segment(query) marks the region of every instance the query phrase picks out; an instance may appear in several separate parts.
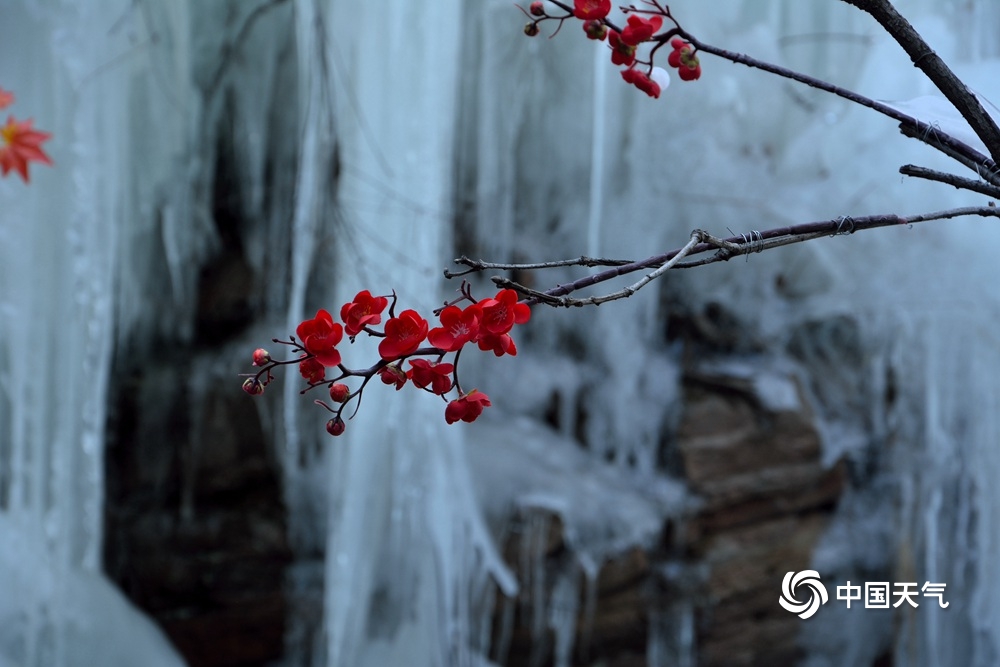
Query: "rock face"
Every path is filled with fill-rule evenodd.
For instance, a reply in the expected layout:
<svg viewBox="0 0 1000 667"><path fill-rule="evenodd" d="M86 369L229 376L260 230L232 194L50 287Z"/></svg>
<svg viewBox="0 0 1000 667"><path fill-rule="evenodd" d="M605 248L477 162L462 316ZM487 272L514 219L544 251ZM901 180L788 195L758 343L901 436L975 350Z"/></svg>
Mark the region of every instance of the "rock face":
<svg viewBox="0 0 1000 667"><path fill-rule="evenodd" d="M522 513L514 519L515 525L540 527L544 534L531 537L531 529L517 532L505 545L504 558L518 574L522 592L515 601L500 600L495 617L493 653L491 659L505 665L550 665L555 663L554 656L560 652L560 638L550 625L560 613L577 614L571 626L575 635L565 648L567 655L573 655L572 664L644 665L648 633L648 609L650 605L651 564L649 555L641 548L631 549L602 565L594 581L588 583L564 540L564 527L558 515L535 509ZM524 559L525 539L545 539L541 567L533 567ZM513 629L508 642L501 639L505 614L512 614ZM567 581L571 582L573 602L567 603L565 593L558 588ZM535 607L539 594L544 598L543 606Z"/></svg>
<svg viewBox="0 0 1000 667"><path fill-rule="evenodd" d="M659 662L670 664L670 655L693 654L698 665L760 665L793 664L802 657L796 643L801 620L778 605L784 572L809 568L812 552L845 485L845 465L823 466L818 433L796 382L786 374L761 375L756 364L752 373L740 368L688 372L684 379L684 405L672 457L688 487L700 500L697 508L679 519L668 520L659 543L625 550L600 564L594 583L587 585L559 515L543 510L523 510L511 520L516 529L505 543L505 557L523 584L517 601L499 601L494 622L494 660L506 665L553 665L560 650L560 639L550 619L559 614L560 586L567 571L575 571L576 603L567 608L575 617L570 664L627 667L651 664L651 651L660 651ZM539 621L535 607L540 595L548 602L550 620ZM544 546L535 550L541 564L524 557L526 540ZM690 623L689 639L684 639L683 623ZM506 613L513 629L503 626Z"/></svg>
<svg viewBox="0 0 1000 667"><path fill-rule="evenodd" d="M784 573L810 568L812 552L845 485L844 465L824 466L813 416L794 378L760 364L691 367L683 377L683 404L674 437L664 458L698 503L652 514L653 539L603 554L603 561L589 564L579 542L579 526L568 526L558 511L524 503L498 523L508 526L502 553L522 584L517 599L499 597L494 609L490 658L498 664L540 666L560 664L636 667L673 662L670 656L694 655L698 665L793 665L802 657L796 643L802 621L777 605ZM254 404L236 389L231 374L200 373L212 357L227 370L241 365L212 351L200 356L159 359L121 380L108 450L107 571L134 602L155 617L192 667L258 665L281 659L291 604L284 581L291 560L278 466L271 453ZM541 473L543 488L575 488L570 499L595 485L620 502L635 482L626 469L603 465L569 444L589 464L569 465L570 457L555 454ZM569 479L553 485L556 473ZM528 478L522 468L509 475ZM487 464L491 477L503 476Z"/></svg>
<svg viewBox="0 0 1000 667"><path fill-rule="evenodd" d="M843 465L824 466L814 418L794 378L758 359L751 364L705 365L700 354L691 356L682 380L683 398L673 438L662 447L662 471L641 490L627 468L606 465L571 442L543 462L544 446L528 451L507 477L534 481L536 496L558 489L577 509L566 514L517 496L497 525L506 525L503 555L522 583L517 599L498 598L493 615L491 659L499 664L539 666L561 664L626 667L675 662L693 655L700 666L793 664L801 657L796 642L802 621L777 605L784 572L808 569L814 547L846 483ZM265 664L285 658L285 624L307 597L287 591L286 582L291 559L280 471L253 403L240 391L231 369L245 367L246 358L230 359L225 350L250 325L253 276L244 257L237 212L216 210L223 248L201 273L192 342L153 346L173 352L146 356L142 366L119 369L116 404L108 428L106 570L132 600L157 620L192 667L233 667ZM689 507L652 492L669 471L698 501ZM606 537L616 526L639 524L644 528L610 549ZM724 358L755 354L718 345ZM601 509L626 506L638 512L609 513ZM504 476L487 462L487 478ZM603 542L596 550L581 533Z"/></svg>
<svg viewBox="0 0 1000 667"><path fill-rule="evenodd" d="M254 406L228 380L208 389L200 399L204 411L195 421L183 391L167 394L162 387L185 387L184 363L172 369L161 368L134 377L128 388L121 392L115 440L107 452L108 476L106 567L109 575L137 605L153 616L192 667L259 665L282 656L287 605L283 588L285 566L291 561L278 473L269 453Z"/></svg>
<svg viewBox="0 0 1000 667"><path fill-rule="evenodd" d="M282 473L252 400L240 390L236 369L248 368L250 346L239 341L256 316L253 297L258 279L246 257L244 236L254 227L252 217L240 208L240 198L233 195L239 185L231 137L222 131L217 151L211 213L219 245L198 270L197 302L189 312L190 322L172 322L159 334L165 340L133 340L135 347L149 351L136 366L121 358L115 368L116 389L108 426L105 569L132 601L158 621L191 667L233 667L265 664L282 657L290 601L285 589L286 571L293 557L287 538L287 516L281 485Z"/></svg>
<svg viewBox="0 0 1000 667"><path fill-rule="evenodd" d="M685 408L677 437L684 473L691 489L705 501L703 507L687 524L682 543L688 557L706 565L707 578L697 624L698 657L700 665L756 665L793 664L800 656L795 642L801 620L777 605L784 573L809 569L812 552L845 485L846 471L842 462L829 469L822 465L819 435L792 379L771 378L784 400L770 405L755 381L729 375L698 373L685 378Z"/></svg>

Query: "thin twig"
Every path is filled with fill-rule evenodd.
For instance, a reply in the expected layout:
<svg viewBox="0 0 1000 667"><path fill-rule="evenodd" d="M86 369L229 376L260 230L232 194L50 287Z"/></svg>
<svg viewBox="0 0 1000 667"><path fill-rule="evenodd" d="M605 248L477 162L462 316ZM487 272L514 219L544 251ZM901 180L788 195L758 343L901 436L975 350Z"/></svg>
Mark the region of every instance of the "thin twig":
<svg viewBox="0 0 1000 667"><path fill-rule="evenodd" d="M474 260L464 255L454 260L456 264L467 266L466 270L454 272L448 269L444 269L444 276L449 279L463 276L485 270L532 270L570 266L584 266L588 267L603 266L619 266L633 262L635 260L595 258L584 256L578 258L534 263L502 263L488 262L481 260Z"/></svg>
<svg viewBox="0 0 1000 667"><path fill-rule="evenodd" d="M287 0L268 0L255 7L247 16L233 40L223 43L218 65L210 80L207 95L211 97L218 92L223 76L235 55L238 48L247 38L254 24L270 10Z"/></svg>
<svg viewBox="0 0 1000 667"><path fill-rule="evenodd" d="M901 174L943 183L959 188L974 191L1000 200L1000 187L991 184L964 178L953 174L938 171L914 165L904 165L899 170Z"/></svg>
<svg viewBox="0 0 1000 667"><path fill-rule="evenodd" d="M580 299L574 299L563 297L556 297L551 301L546 301L549 305L565 307L581 307L587 305L599 306L603 303L629 297L650 282L654 280L673 267L700 243L712 243L723 249L729 249L727 243L716 238L701 230L694 230L687 244L678 250L671 259L633 284L611 294ZM497 285L503 287L513 287L514 283L503 278L504 284L494 280Z"/></svg>
<svg viewBox="0 0 1000 667"><path fill-rule="evenodd" d="M922 130L902 122L899 129L903 135L923 142L954 159L976 173L981 178L994 185L1000 186L1000 170L995 162L963 143L959 142L949 135L943 133L932 127Z"/></svg>
<svg viewBox="0 0 1000 667"><path fill-rule="evenodd" d="M904 217L892 214L857 217L847 217L783 227L720 239L698 230L692 233L692 239L683 247L639 261L621 265L542 291L533 290L506 278L495 277L491 280L498 286L515 289L527 298L528 305L541 304L563 307L593 305L627 296L670 269L690 268L727 260L740 256L829 236L834 236L872 229L969 216L1000 217L1000 208L986 206L982 207L965 207ZM566 295L633 272L648 269L657 269L636 283L611 295L579 299L565 299ZM716 251L712 257L689 262L679 262L681 258L694 256L711 251Z"/></svg>

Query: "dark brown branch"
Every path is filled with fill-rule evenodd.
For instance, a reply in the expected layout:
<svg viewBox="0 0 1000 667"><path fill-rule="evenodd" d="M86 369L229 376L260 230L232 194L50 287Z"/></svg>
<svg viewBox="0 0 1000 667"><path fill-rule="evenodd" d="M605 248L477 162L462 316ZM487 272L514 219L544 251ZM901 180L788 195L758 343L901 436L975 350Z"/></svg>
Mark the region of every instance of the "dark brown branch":
<svg viewBox="0 0 1000 667"><path fill-rule="evenodd" d="M909 55L914 65L926 75L962 115L979 138L983 140L994 162L1000 162L1000 129L989 115L973 92L954 74L943 60L936 54L907 20L897 12L889 0L842 0L870 14Z"/></svg>
<svg viewBox="0 0 1000 667"><path fill-rule="evenodd" d="M898 41L904 38L909 41L904 46L913 58L912 49L918 49L920 56L915 62L932 80L966 119L991 151L992 160L964 143L928 124L888 105L853 91L793 70L703 42L678 26L656 36L654 50L675 35L679 35L689 42L699 51L770 73L832 94L880 113L901 123L901 130L905 136L919 139L959 161L993 184L1000 186L1000 174L997 167L997 151L994 147L1000 146L1000 129L996 133L998 143L991 144L981 131L986 123L996 130L996 126L977 99L926 44L915 30L884 0L842 0L872 13L866 5L885 4L906 26L894 22L895 33L883 26ZM963 89L966 95L952 98L938 80L944 72L951 83L949 90ZM974 123L970 117L970 109L977 109L982 122ZM554 4L570 12L574 9L559 0L552 0ZM619 27L605 18L604 22L609 28L620 31ZM965 100L966 108L957 103L957 99ZM934 76L927 70L933 68Z"/></svg>
<svg viewBox="0 0 1000 667"><path fill-rule="evenodd" d="M966 144L945 133L931 125L904 113L890 106L850 90L799 72L754 58L748 55L719 48L690 37L689 41L701 51L723 58L732 62L771 73L838 96L851 102L868 108L900 122L903 134L909 137L919 139L959 161L981 175L996 172L998 167L995 162ZM1000 185L1000 178L994 184Z"/></svg>
<svg viewBox="0 0 1000 667"><path fill-rule="evenodd" d="M470 267L465 270L459 271L444 270L445 278L450 279L486 270L532 270L565 266L582 266L586 267L607 266L619 266L631 263L635 260L594 258L585 256L571 259L522 264L487 262L479 260L474 260L464 255L455 259L454 263Z"/></svg>
<svg viewBox="0 0 1000 667"><path fill-rule="evenodd" d="M914 165L905 165L900 168L900 173L908 176L930 180L947 184L959 188L974 191L1000 200L1000 187L991 184L964 178L948 173L934 170Z"/></svg>
<svg viewBox="0 0 1000 667"><path fill-rule="evenodd" d="M923 142L954 159L976 173L981 178L996 186L1000 186L1000 170L995 162L963 143L946 134L938 132L933 126L922 131L911 125L902 122L899 129L901 133L906 136Z"/></svg>
<svg viewBox="0 0 1000 667"><path fill-rule="evenodd" d="M828 236L833 236L877 228L969 216L1000 217L1000 208L986 206L982 207L966 207L904 217L893 214L841 218L776 228L769 230L698 243L616 267L557 286L543 292L536 291L504 278L494 277L493 282L499 286L512 288L529 297L525 303L564 307L596 304L595 298L581 299L566 299L566 295L634 272L660 268L681 254L688 257L715 250L713 257L694 261L673 263L672 269L689 268L727 260L736 257ZM463 264L478 271L487 270L487 263L464 258ZM507 265L512 269L530 265Z"/></svg>

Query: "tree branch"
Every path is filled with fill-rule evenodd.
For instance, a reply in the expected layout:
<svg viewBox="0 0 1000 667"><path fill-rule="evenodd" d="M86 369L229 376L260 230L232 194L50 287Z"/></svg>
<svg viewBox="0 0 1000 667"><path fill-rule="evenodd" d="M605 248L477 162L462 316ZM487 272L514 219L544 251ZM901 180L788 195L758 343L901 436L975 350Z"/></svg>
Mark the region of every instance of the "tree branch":
<svg viewBox="0 0 1000 667"><path fill-rule="evenodd" d="M983 140L994 162L1000 162L1000 129L984 108L973 92L956 76L942 59L936 54L907 20L897 12L889 0L842 0L870 14L909 55L914 65L926 75L962 115L979 138Z"/></svg>
<svg viewBox="0 0 1000 667"><path fill-rule="evenodd" d="M558 307L579 307L627 297L670 269L691 268L727 260L736 257L820 238L897 225L904 225L969 216L994 217L1000 218L1000 208L985 206L981 207L966 207L904 217L893 214L867 216L854 218L849 216L828 220L783 227L720 239L700 230L692 232L691 240L683 247L639 261L626 263L543 291L537 291L503 277L493 277L492 281L499 287L514 289L528 297L526 301L529 305L542 304ZM569 299L566 295L634 272L655 269L638 282L612 294L581 299ZM501 266L510 270L527 270L578 264L577 259L550 263L522 264L506 264ZM491 269L500 265L460 257L454 261L477 272ZM715 254L710 257L688 262L678 260L715 250Z"/></svg>
<svg viewBox="0 0 1000 667"><path fill-rule="evenodd" d="M611 294L580 299L568 299L564 297L551 296L547 293L530 290L530 295L553 306L570 306L579 307L587 305L600 305L606 302L630 297L647 284L678 264L682 258L686 256L700 243L707 243L722 250L735 251L734 245L716 238L701 230L694 230L687 244L675 252L672 258L633 284ZM522 288L511 280L493 278L494 283L501 287Z"/></svg>
<svg viewBox="0 0 1000 667"><path fill-rule="evenodd" d="M455 272L445 269L444 276L448 279L465 276L469 274L486 270L533 270L566 266L583 266L587 267L604 266L619 266L632 263L632 260L596 258L584 256L578 258L523 264L499 263L471 259L466 256L454 259L454 263L470 267L465 270Z"/></svg>
<svg viewBox="0 0 1000 667"><path fill-rule="evenodd" d="M971 190L1000 200L1000 187L986 183L960 177L959 176L914 165L904 165L899 170L901 174L948 184L960 189Z"/></svg>
<svg viewBox="0 0 1000 667"><path fill-rule="evenodd" d="M993 156L992 160L973 148L929 124L908 115L888 105L853 91L793 70L703 42L679 26L671 29L656 37L654 50L675 35L680 35L699 51L754 68L836 95L851 102L871 109L901 123L901 130L905 136L919 139L959 161L993 184L1000 186L1000 173L997 166L1000 161L1000 131L974 94L955 76L939 56L935 54L906 20L894 10L888 0L842 0L872 14L895 40L903 46L914 62L936 85L969 123ZM574 8L558 0L549 0L571 14ZM605 18L604 23L613 30L622 31L617 25ZM883 23L879 16L884 16L887 23ZM928 141L931 136L935 142Z"/></svg>
<svg viewBox="0 0 1000 667"><path fill-rule="evenodd" d="M959 162L977 174L981 178L996 186L1000 186L1000 170L995 162L963 143L959 142L949 135L940 132L935 128L929 126L922 131L911 125L902 122L899 128L901 133L905 136L919 140Z"/></svg>
<svg viewBox="0 0 1000 667"><path fill-rule="evenodd" d="M912 165L903 166L900 171L907 175L937 181L1000 199L1000 130L977 98L931 49L917 32L893 7L889 0L842 0L872 15L963 116L986 146L993 160L932 124L911 116L891 106L850 90L802 73L702 42L682 28L666 9L654 1L649 3L661 14L674 22L675 27L654 37L652 53L674 36L681 36L699 52L708 53L735 63L762 70L835 95L898 121L904 136L915 138L955 159L976 173L985 183ZM491 278L498 286L512 288L526 296L529 304L542 303L559 307L593 305L628 297L668 270L701 266L752 253L823 237L888 226L968 216L1000 217L1000 209L991 206L959 208L903 218L894 214L842 218L804 224L718 239L700 230L693 231L689 242L681 248L636 262L588 258L529 264L494 264L462 257L454 261L468 267L464 272L444 272L448 278L491 269L516 270L535 270L560 266L608 266L612 268L540 292L502 277ZM575 299L565 295L630 273L653 269L633 285L607 295ZM713 256L687 261L680 260L713 250ZM550 1L570 13L573 9L559 0ZM614 24L604 19L610 29L619 30ZM623 11L642 11L631 5Z"/></svg>
<svg viewBox="0 0 1000 667"><path fill-rule="evenodd" d="M996 185L1000 185L1000 179L997 175L997 163L971 147L929 124L912 117L888 105L867 97L859 93L793 70L757 59L745 54L731 51L702 42L688 35L688 40L701 51L723 58L732 62L771 73L835 95L854 103L876 111L901 123L901 132L906 136L919 139L959 161L985 178L987 173L993 175L987 178Z"/></svg>

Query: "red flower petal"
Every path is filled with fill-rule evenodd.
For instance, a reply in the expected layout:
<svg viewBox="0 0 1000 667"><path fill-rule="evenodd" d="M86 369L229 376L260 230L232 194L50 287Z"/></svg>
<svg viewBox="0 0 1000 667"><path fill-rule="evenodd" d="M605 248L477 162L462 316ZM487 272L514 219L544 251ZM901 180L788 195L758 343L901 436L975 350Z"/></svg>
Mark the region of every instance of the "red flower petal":
<svg viewBox="0 0 1000 667"><path fill-rule="evenodd" d="M343 335L343 327L338 323L334 323L329 312L322 309L317 312L315 319L302 321L295 330L303 348L325 366L337 366L341 361L341 355L334 347L341 342Z"/></svg>
<svg viewBox="0 0 1000 667"><path fill-rule="evenodd" d="M625 81L635 86L652 97L658 98L660 94L660 86L649 78L646 73L633 69L622 70L622 76Z"/></svg>
<svg viewBox="0 0 1000 667"><path fill-rule="evenodd" d="M498 357L508 353L511 356L516 356L517 352L516 346L510 335L506 334L488 334L480 337L477 344L480 350L485 351L492 351Z"/></svg>
<svg viewBox="0 0 1000 667"><path fill-rule="evenodd" d="M299 370L302 377L312 384L316 384L323 381L325 376L325 368L316 358L309 358L300 362L299 366Z"/></svg>
<svg viewBox="0 0 1000 667"><path fill-rule="evenodd" d="M617 65L630 66L635 62L635 47L624 42L619 34L613 30L609 30L608 35L608 41L612 48L611 59L613 64Z"/></svg>
<svg viewBox="0 0 1000 667"><path fill-rule="evenodd" d="M574 9L573 14L578 18L584 20L598 20L603 19L610 13L612 5L610 0L574 0Z"/></svg>
<svg viewBox="0 0 1000 667"><path fill-rule="evenodd" d="M417 388L425 388L429 386L434 394L442 395L450 391L452 385L450 376L454 369L454 364L430 362L424 359L414 359L410 361L412 368L407 374Z"/></svg>
<svg viewBox="0 0 1000 667"><path fill-rule="evenodd" d="M479 332L482 310L477 303L463 310L456 306L448 306L441 312L440 319L443 326L431 330L428 335L428 341L434 346L446 351L455 351L459 349L466 343L476 338Z"/></svg>
<svg viewBox="0 0 1000 667"><path fill-rule="evenodd" d="M515 323L526 322L530 317L530 309L524 304L519 304L517 291L509 289L503 289L492 299L488 299L480 302L482 309L482 328L491 334L503 334L509 332Z"/></svg>
<svg viewBox="0 0 1000 667"><path fill-rule="evenodd" d="M379 370L379 375L383 383L389 385L394 385L397 391L401 389L405 384L407 380L407 374L402 371L398 365L393 364L384 367Z"/></svg>
<svg viewBox="0 0 1000 667"><path fill-rule="evenodd" d="M416 351L427 336L428 326L427 322L415 310L405 310L397 317L392 318L386 323L385 330L386 335L379 345L379 355L386 360L393 360Z"/></svg>
<svg viewBox="0 0 1000 667"><path fill-rule="evenodd" d="M662 26L662 18L658 16L652 16L647 19L635 14L631 14L628 18L627 25L623 30L621 34L621 40L626 43L634 46L642 42L648 41Z"/></svg>
<svg viewBox="0 0 1000 667"><path fill-rule="evenodd" d="M340 312L342 321L346 324L345 329L349 336L354 336L361 332L365 326L379 324L381 320L381 312L388 306L388 299L384 297L373 297L368 290L363 290L356 295L353 300L342 307Z"/></svg>
<svg viewBox="0 0 1000 667"><path fill-rule="evenodd" d="M471 423L482 414L484 408L492 405L486 393L474 390L457 399L453 400L447 405L445 413L446 422L450 424L460 420Z"/></svg>

